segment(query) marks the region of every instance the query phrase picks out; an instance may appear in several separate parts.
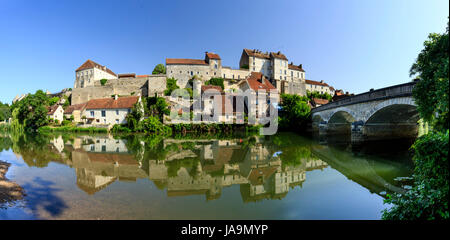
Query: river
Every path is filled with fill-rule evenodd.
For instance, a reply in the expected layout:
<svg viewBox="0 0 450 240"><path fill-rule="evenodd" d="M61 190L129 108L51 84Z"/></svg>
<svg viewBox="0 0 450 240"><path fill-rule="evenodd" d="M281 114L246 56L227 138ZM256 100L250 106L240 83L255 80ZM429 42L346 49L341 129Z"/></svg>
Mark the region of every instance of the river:
<svg viewBox="0 0 450 240"><path fill-rule="evenodd" d="M390 207L383 203L386 193L402 193L411 183L399 181L398 177L411 177L413 166L408 148L409 144L390 143L353 146L349 143L322 139L317 140L291 133L279 133L273 136L213 136L164 138L136 135L124 136L67 134L56 135L13 136L0 132L0 159L12 164L6 177L22 186L27 194L23 199L0 209L0 219L381 219L382 210Z"/></svg>

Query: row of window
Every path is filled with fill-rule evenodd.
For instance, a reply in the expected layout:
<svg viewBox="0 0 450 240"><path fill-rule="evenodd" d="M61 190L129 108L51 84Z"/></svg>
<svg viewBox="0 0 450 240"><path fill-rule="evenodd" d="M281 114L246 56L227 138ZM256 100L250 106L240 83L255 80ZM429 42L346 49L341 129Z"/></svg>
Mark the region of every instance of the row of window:
<svg viewBox="0 0 450 240"><path fill-rule="evenodd" d="M106 117L106 112L105 110L101 110L101 117ZM95 111L90 111L90 116L93 117L95 116ZM119 115L119 110L115 110L116 115ZM131 111L131 109L128 109L128 113L132 112Z"/></svg>

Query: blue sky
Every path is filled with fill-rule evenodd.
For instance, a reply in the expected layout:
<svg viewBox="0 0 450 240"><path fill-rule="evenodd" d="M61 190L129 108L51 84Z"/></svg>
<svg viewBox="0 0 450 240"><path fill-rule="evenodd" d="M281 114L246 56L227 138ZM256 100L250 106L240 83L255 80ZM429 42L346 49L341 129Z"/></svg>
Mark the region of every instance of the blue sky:
<svg viewBox="0 0 450 240"><path fill-rule="evenodd" d="M165 62L165 58L204 58L204 51L214 51L220 55L224 66L238 67L240 56L243 48L255 48L265 51L281 51L295 64L303 64L307 79L323 80L336 88L356 93L410 81L409 70L430 32L444 32L447 23L449 3L445 0L418 1L414 0L351 0L285 1L281 0L260 1L94 1L0 0L0 102L11 102L16 95L35 91L41 89L56 92L67 87L73 87L75 69L89 58L119 73L134 72L138 74L150 74L156 64Z"/></svg>

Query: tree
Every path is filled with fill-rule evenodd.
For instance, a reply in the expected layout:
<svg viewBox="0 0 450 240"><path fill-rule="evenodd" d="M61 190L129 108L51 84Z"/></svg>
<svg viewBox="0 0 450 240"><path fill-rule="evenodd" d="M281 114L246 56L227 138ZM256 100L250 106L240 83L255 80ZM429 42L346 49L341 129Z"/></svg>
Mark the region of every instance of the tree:
<svg viewBox="0 0 450 240"><path fill-rule="evenodd" d="M49 101L48 105L51 106L52 106L57 103L59 102L60 98L58 97L52 97L54 98L49 98L49 100L47 101Z"/></svg>
<svg viewBox="0 0 450 240"><path fill-rule="evenodd" d="M157 64L154 69L152 73L153 74L166 74L166 69L164 65L162 64Z"/></svg>
<svg viewBox="0 0 450 240"><path fill-rule="evenodd" d="M168 106L164 98L154 96L156 97L151 97L147 98L147 108L149 115L158 116L159 119L162 123L163 119L164 114L165 115L169 115L170 113Z"/></svg>
<svg viewBox="0 0 450 240"><path fill-rule="evenodd" d="M311 110L308 104L307 105L308 98L304 96L300 96L296 94L281 94L281 105L282 111L280 115L280 120L279 124L280 128L290 129L297 128L299 131L301 127L309 118Z"/></svg>
<svg viewBox="0 0 450 240"><path fill-rule="evenodd" d="M314 98L325 99L329 101L333 100L332 99L332 96L329 94L325 92L326 93L320 93L316 91L310 92L311 91L307 91L307 96L309 100L312 100Z"/></svg>
<svg viewBox="0 0 450 240"><path fill-rule="evenodd" d="M170 96L173 90L178 89L179 89L179 86L177 84L177 79L173 78L167 78L166 85L166 91L165 89L164 93L166 96Z"/></svg>
<svg viewBox="0 0 450 240"><path fill-rule="evenodd" d="M435 33L429 34L428 39L424 43L424 48L418 56L415 63L412 66L410 70L410 76L413 76L417 74L417 78L418 81L413 90L413 96L418 107L417 108L421 118L430 123L436 130L443 131L449 128L449 76L449 57L448 53L449 49L449 26L447 26L446 32L442 34Z"/></svg>
<svg viewBox="0 0 450 240"><path fill-rule="evenodd" d="M206 84L204 85L209 85L220 86L224 91L224 79L222 78L212 78L204 83Z"/></svg>
<svg viewBox="0 0 450 240"><path fill-rule="evenodd" d="M9 105L7 104L3 104L0 100L0 121L3 121L8 120L11 116L11 110Z"/></svg>
<svg viewBox="0 0 450 240"><path fill-rule="evenodd" d="M28 129L35 130L42 126L47 125L48 121L47 115L48 109L47 109L49 101L47 96L42 90L38 90L35 94L30 94L18 103L14 105L14 109L18 109L17 117L20 124L24 125Z"/></svg>
<svg viewBox="0 0 450 240"><path fill-rule="evenodd" d="M107 82L109 80L105 79L101 79L100 82L103 87Z"/></svg>

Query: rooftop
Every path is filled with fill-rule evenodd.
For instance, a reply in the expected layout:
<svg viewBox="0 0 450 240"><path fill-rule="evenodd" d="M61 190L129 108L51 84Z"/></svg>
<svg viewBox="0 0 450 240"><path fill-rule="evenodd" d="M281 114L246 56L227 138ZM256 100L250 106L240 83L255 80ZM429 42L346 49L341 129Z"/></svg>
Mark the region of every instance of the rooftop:
<svg viewBox="0 0 450 240"><path fill-rule="evenodd" d="M133 107L138 101L140 97L138 96L133 96L129 97L119 97L117 100L113 98L95 99L88 101L85 109L129 109Z"/></svg>
<svg viewBox="0 0 450 240"><path fill-rule="evenodd" d="M89 59L84 63L77 69L76 68L76 72L79 71L84 70L86 69L97 68L115 76L117 76L117 74L116 74L105 66L99 64Z"/></svg>

